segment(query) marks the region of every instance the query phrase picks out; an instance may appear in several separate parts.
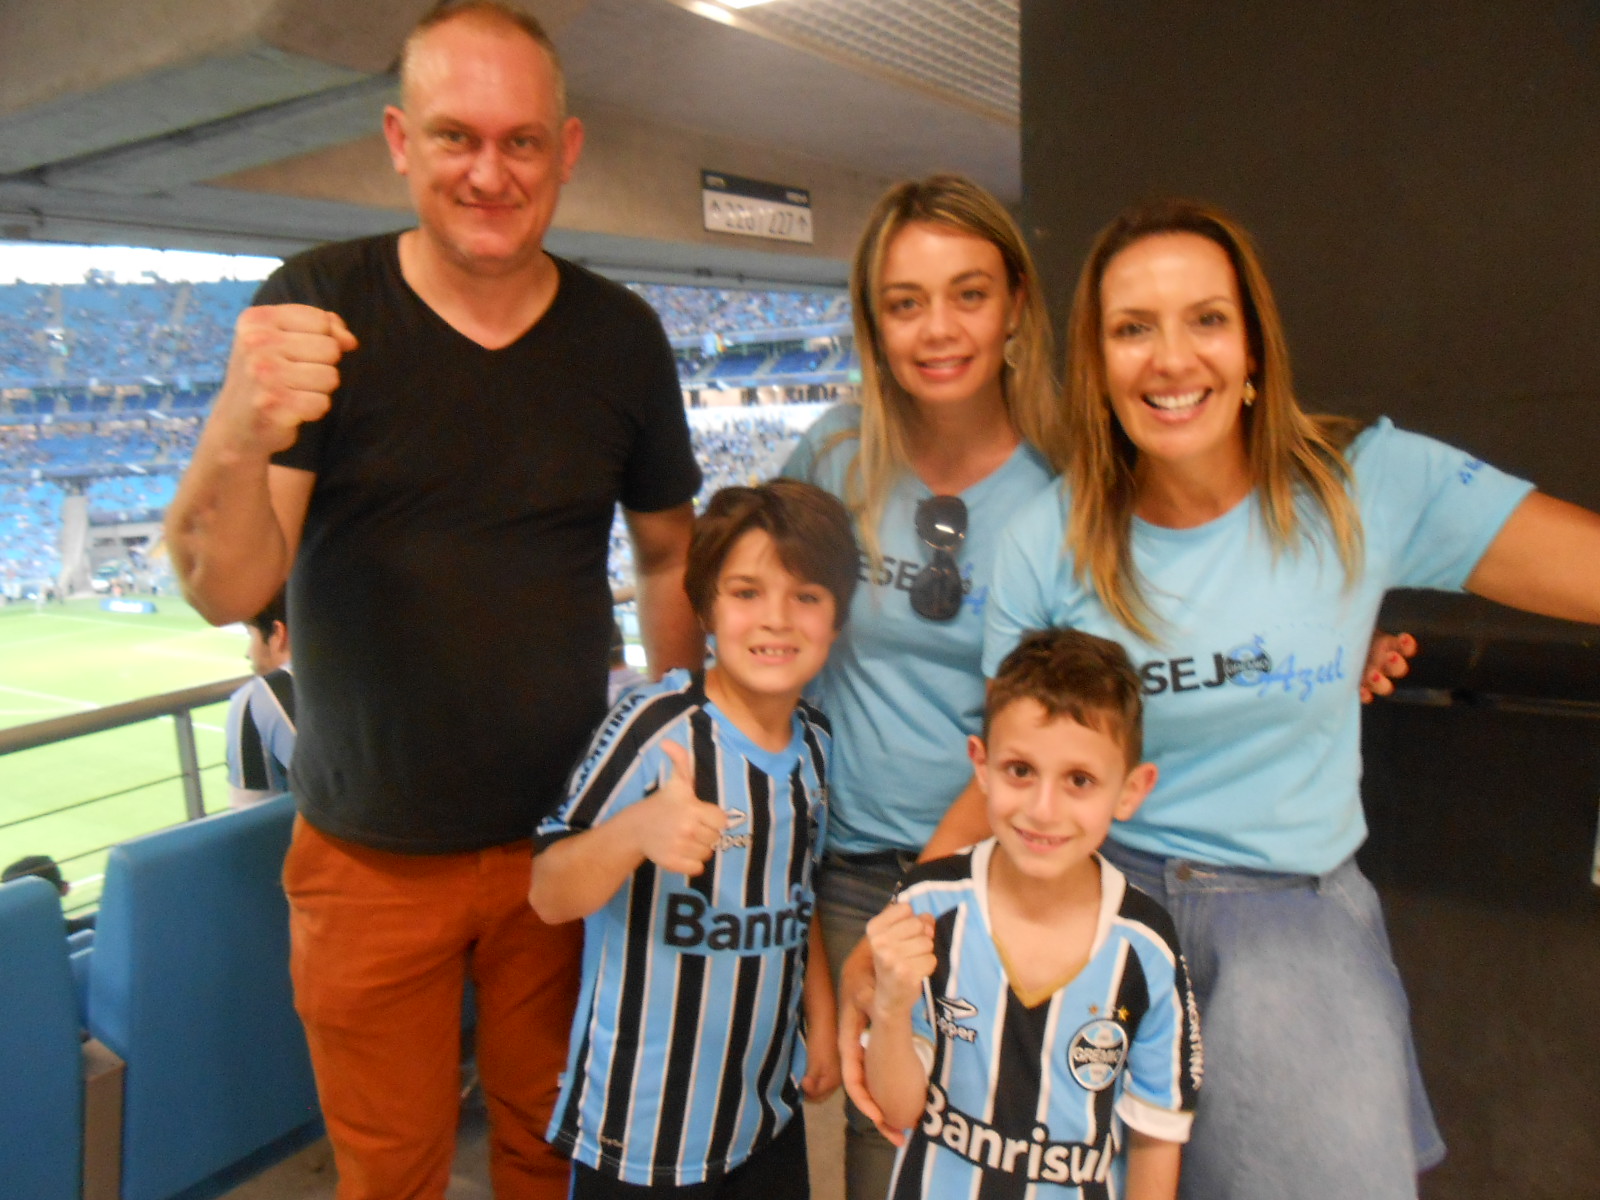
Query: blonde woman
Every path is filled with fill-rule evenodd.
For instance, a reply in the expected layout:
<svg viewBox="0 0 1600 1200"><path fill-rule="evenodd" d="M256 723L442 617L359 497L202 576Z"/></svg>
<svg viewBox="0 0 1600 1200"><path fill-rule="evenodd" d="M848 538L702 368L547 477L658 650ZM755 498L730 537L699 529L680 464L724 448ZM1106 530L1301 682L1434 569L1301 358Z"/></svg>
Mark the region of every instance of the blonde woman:
<svg viewBox="0 0 1600 1200"><path fill-rule="evenodd" d="M1048 320L1035 270L1016 224L992 196L968 180L948 175L899 184L878 201L857 248L850 285L863 381L861 405L842 405L824 414L795 450L784 473L816 483L846 501L862 550L862 579L847 622L811 694L834 726L828 846L818 887L825 942L835 972L972 775L965 739L980 727L984 687L979 658L992 566L1002 524L1029 498L1049 487L1064 460ZM848 1191L853 1200L880 1200L887 1192L893 1149L853 1109L847 1147Z"/></svg>
<svg viewBox="0 0 1600 1200"><path fill-rule="evenodd" d="M1160 782L1138 815L1115 830L1106 855L1172 912L1191 968L1206 1042L1205 1088L1183 1168L1183 1197L1222 1200L1415 1197L1416 1175L1444 1153L1415 1064L1406 1005L1375 894L1351 857L1366 836L1359 796L1359 664L1386 588L1462 589L1533 612L1600 622L1600 517L1548 497L1464 453L1380 421L1368 426L1306 415L1296 403L1277 306L1247 235L1220 211L1176 200L1130 209L1101 234L1080 277L1071 320L1066 410L1071 454L1063 486L1030 502L1002 539L983 658L991 669L1029 627L1071 625L1120 640L1141 669L1146 689L1147 754L1160 768Z"/></svg>

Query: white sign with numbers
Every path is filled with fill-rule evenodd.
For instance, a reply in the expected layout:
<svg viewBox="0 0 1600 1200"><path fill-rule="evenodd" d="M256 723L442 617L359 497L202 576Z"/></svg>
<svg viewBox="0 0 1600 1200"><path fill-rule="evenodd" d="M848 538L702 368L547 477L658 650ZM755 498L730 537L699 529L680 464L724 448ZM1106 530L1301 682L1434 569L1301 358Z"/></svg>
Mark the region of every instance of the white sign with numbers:
<svg viewBox="0 0 1600 1200"><path fill-rule="evenodd" d="M804 189L752 180L719 172L701 171L704 228L709 231L757 238L814 244L809 191Z"/></svg>

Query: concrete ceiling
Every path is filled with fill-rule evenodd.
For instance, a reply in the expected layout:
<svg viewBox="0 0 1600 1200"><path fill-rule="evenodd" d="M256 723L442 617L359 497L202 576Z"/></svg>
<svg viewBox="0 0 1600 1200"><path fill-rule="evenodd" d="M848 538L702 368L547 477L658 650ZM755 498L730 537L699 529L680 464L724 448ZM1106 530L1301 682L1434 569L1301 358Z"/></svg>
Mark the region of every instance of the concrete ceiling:
<svg viewBox="0 0 1600 1200"><path fill-rule="evenodd" d="M197 248L282 254L322 241L406 225L405 195L369 144L393 87L392 63L401 38L428 0L356 0L338 7L311 0L8 0L0 9L0 238ZM685 159L710 138L753 146L848 177L881 180L951 169L966 172L1012 203L1021 192L1016 104L1016 0L782 0L737 15L704 0L526 0L552 31L564 58L573 107L683 138ZM663 279L689 275L838 283L843 259L834 247L809 254L767 254L758 243L734 246L634 233L626 220L565 222L565 207L551 236L552 248ZM278 186L298 174L320 176L325 186Z"/></svg>

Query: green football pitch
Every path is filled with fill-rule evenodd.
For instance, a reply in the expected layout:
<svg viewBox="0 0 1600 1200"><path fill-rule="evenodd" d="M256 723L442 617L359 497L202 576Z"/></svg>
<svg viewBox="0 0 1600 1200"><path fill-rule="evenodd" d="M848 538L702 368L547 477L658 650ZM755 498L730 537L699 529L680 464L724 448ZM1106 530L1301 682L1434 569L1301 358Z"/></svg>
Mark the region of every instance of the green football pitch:
<svg viewBox="0 0 1600 1200"><path fill-rule="evenodd" d="M154 615L104 612L96 598L37 608L30 604L0 608L0 729L247 674L243 627L213 629L178 598L159 597ZM173 719L160 719L0 757L0 867L30 853L55 856L74 889L65 902L69 911L97 904L106 854L111 845L135 835L183 821L185 813ZM194 711L195 738L208 812L227 808L224 756L225 703Z"/></svg>

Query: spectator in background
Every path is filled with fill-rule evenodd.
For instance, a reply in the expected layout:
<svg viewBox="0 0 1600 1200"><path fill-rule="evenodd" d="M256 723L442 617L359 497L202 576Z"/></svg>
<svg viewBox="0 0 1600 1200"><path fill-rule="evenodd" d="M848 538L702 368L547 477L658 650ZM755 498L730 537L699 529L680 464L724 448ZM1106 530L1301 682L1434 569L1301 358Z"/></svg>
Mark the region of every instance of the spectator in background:
<svg viewBox="0 0 1600 1200"><path fill-rule="evenodd" d="M52 884L63 898L71 892L70 884L64 879L59 866L53 858L47 855L30 855L13 862L0 873L0 885L27 876L36 876ZM92 930L95 926L95 916L91 914L83 917L65 916L66 933L70 935L83 930Z"/></svg>
<svg viewBox="0 0 1600 1200"><path fill-rule="evenodd" d="M559 1086L577 987L582 928L546 926L528 906L532 828L562 800L566 776L604 715L611 600L605 569L606 534L619 501L635 546L640 629L653 672L700 663L703 640L682 583L698 479L669 343L649 306L620 286L543 251L542 239L583 144L583 126L568 114L555 50L538 24L508 4L479 0L432 9L408 38L400 59L401 104L384 111L391 162L407 180L419 227L312 250L281 267L241 317L228 374L167 521L173 563L195 608L217 623L253 615L288 579L300 724L291 777L300 813L284 870L291 915L291 969L339 1177L338 1200L441 1200L449 1180L459 1106L459 1035L465 977L475 982L477 1064L490 1119L490 1172L497 1200L566 1200L570 1167L542 1138Z"/></svg>
<svg viewBox="0 0 1600 1200"><path fill-rule="evenodd" d="M626 661L624 635L620 625L614 619L609 657L608 704L613 707L624 692L641 683L649 682L648 677L632 668Z"/></svg>
<svg viewBox="0 0 1600 1200"><path fill-rule="evenodd" d="M247 623L249 642L247 655L256 676L232 695L228 716L226 749L230 807L237 811L289 790L288 772L296 740L294 682L290 662L290 645L284 594L281 590L262 611Z"/></svg>

